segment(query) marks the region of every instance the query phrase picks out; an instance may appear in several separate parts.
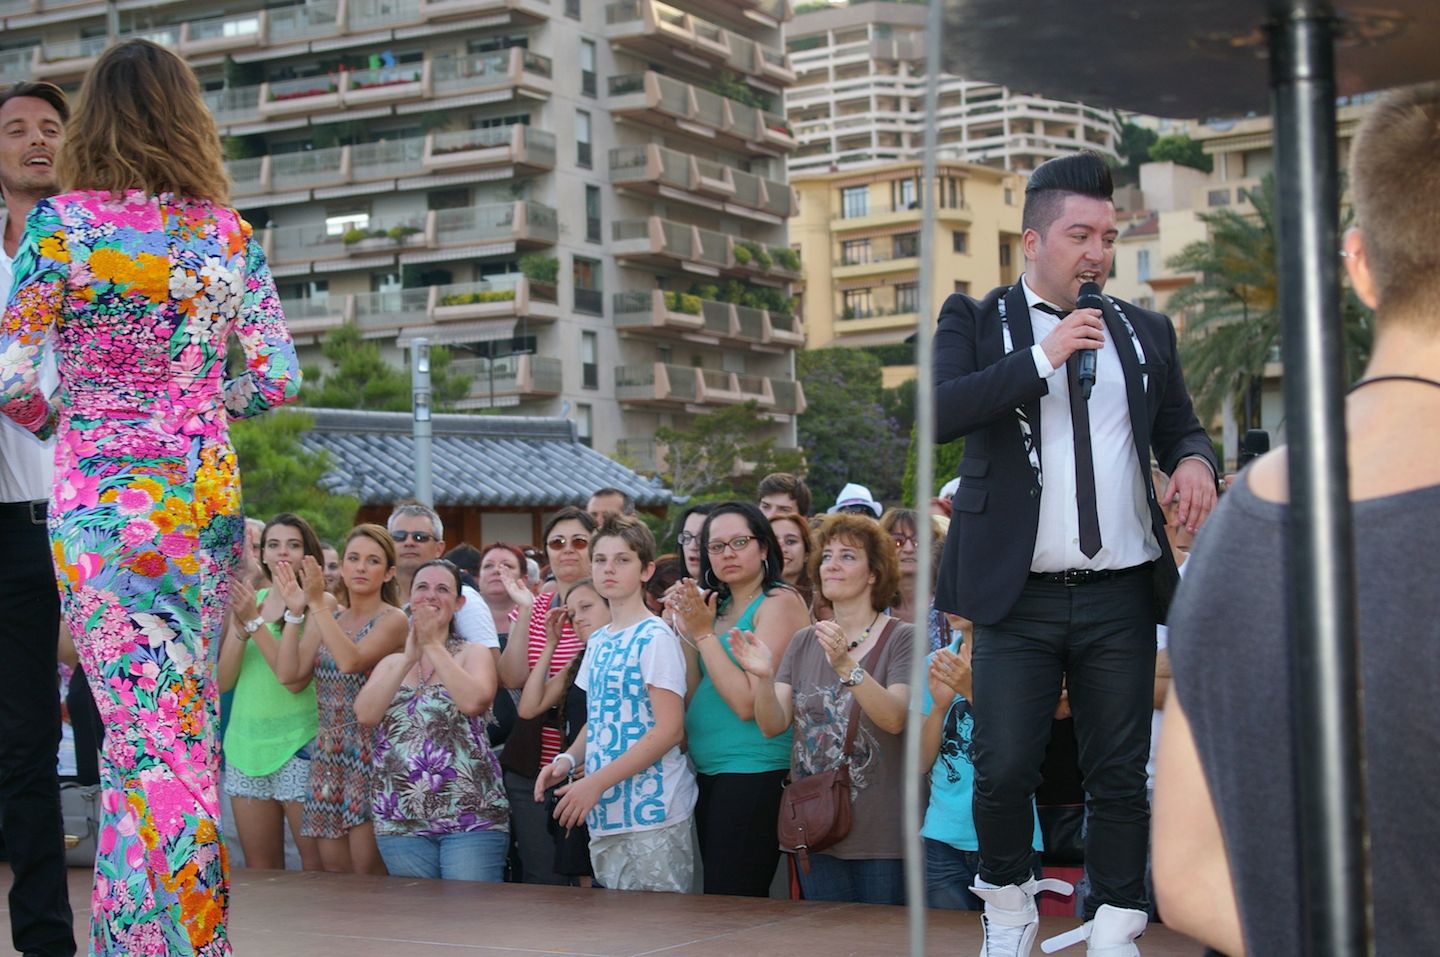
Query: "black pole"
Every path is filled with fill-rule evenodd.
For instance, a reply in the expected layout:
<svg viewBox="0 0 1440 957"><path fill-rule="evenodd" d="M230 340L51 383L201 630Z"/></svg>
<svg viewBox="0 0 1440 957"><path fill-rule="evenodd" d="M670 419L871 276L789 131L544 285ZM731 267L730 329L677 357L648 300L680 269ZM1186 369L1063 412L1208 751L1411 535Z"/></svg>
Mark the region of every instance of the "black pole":
<svg viewBox="0 0 1440 957"><path fill-rule="evenodd" d="M1349 506L1343 395L1343 333L1339 315L1337 154L1335 132L1334 16L1329 6L1316 0L1282 0L1270 29L1272 89L1280 218L1277 256L1284 335L1285 393L1291 508L1289 551L1289 630L1296 667L1295 678L1302 898L1306 957L1350 957L1373 954L1356 642L1354 543Z"/></svg>

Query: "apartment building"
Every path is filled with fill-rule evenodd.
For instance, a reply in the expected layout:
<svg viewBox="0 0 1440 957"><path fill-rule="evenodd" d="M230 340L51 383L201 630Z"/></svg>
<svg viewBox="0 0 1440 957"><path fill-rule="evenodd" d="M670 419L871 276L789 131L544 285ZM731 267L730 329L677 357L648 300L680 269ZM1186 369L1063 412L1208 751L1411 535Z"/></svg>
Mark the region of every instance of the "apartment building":
<svg viewBox="0 0 1440 957"><path fill-rule="evenodd" d="M800 13L787 28L786 40L797 78L787 97L787 112L799 145L788 161L792 175L839 170L875 163L921 160L926 122L924 63L925 5L877 1ZM1019 92L983 80L943 74L940 83L936 123L940 157L1025 172L1047 160L1085 147L1115 157L1120 125L1113 112Z"/></svg>
<svg viewBox="0 0 1440 957"><path fill-rule="evenodd" d="M760 403L780 444L790 446L805 397L793 374L793 352L804 340L788 289L800 270L785 229L795 204L783 158L797 146L782 113L783 90L795 80L781 38L790 0L313 0L281 6L254 1L0 0L0 83L46 78L74 91L111 34L152 39L182 54L195 68L225 140L235 199L265 245L303 361L315 361L327 332L352 322L397 365L416 336L450 347L473 385L461 408L572 418L583 442L653 468L653 432L661 425L683 426L696 414L751 398Z"/></svg>
<svg viewBox="0 0 1440 957"><path fill-rule="evenodd" d="M936 278L929 303L920 302L919 284L921 231L925 194L920 163L889 163L825 174L796 176L791 180L800 196L800 211L789 227L806 268L801 303L809 347L895 345L914 333L919 315L937 316L945 298L955 292L982 295L997 284L1014 281L1024 269L1020 245L1023 181L1018 174L979 165L945 161L938 164L933 242ZM914 375L910 362L886 365L887 386Z"/></svg>

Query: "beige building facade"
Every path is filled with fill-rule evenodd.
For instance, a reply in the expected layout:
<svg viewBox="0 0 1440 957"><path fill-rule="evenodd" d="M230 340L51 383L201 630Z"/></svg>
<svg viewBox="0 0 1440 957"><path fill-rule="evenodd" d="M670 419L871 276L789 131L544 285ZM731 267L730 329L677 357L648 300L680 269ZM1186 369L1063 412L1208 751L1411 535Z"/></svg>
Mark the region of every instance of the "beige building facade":
<svg viewBox="0 0 1440 957"><path fill-rule="evenodd" d="M914 332L920 315L935 317L946 298L957 291L981 296L996 285L1015 281L1023 267L1019 244L1023 182L1020 175L989 167L947 161L939 164L933 241L936 280L930 302L920 302L920 249L924 196L920 163L892 163L829 174L794 177L792 183L800 197L800 211L790 224L790 235L805 266L801 303L808 347L898 345ZM888 379L907 379L914 371L906 366L887 366Z"/></svg>

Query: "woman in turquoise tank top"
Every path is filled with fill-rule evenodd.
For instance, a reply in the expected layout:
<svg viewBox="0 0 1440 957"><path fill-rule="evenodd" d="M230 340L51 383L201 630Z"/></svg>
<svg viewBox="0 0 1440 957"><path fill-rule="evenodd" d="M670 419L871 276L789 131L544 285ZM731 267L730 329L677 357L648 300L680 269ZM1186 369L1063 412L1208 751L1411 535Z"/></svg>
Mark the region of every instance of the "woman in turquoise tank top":
<svg viewBox="0 0 1440 957"><path fill-rule="evenodd" d="M284 827L288 823L305 871L321 868L316 840L300 835L300 815L309 779L309 747L317 731L316 697L310 678L285 684L275 677L285 603L277 589L251 590L248 583L235 583L231 619L219 657L219 679L221 691L234 691L223 747L226 762L224 785L229 796L247 868L284 869ZM282 513L269 520L261 534L261 561L270 580L282 562L298 568L305 555L323 561L322 546L310 525L296 514Z"/></svg>
<svg viewBox="0 0 1440 957"><path fill-rule="evenodd" d="M789 767L789 742L763 736L752 718L756 682L739 667L729 649L732 634L747 631L781 657L794 634L809 624L808 613L799 595L781 579L783 557L770 523L754 504L729 501L710 511L700 533L700 584L689 578L671 599L677 627L687 642L690 692L685 728L699 786L696 819L703 866L705 893L767 897L779 858L775 827L783 783Z"/></svg>

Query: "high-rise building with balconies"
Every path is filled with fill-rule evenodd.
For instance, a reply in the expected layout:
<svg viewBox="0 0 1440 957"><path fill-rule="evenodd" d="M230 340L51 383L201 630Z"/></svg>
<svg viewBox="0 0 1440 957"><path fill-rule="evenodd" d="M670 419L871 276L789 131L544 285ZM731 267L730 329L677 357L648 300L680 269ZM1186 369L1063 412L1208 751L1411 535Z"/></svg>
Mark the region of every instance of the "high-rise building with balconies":
<svg viewBox="0 0 1440 957"><path fill-rule="evenodd" d="M0 83L49 78L73 92L111 35L149 38L178 52L195 67L226 144L236 204L255 226L271 263L303 360L313 362L328 331L352 322L397 365L416 336L450 347L474 384L461 407L573 418L582 439L644 467L654 464L653 432L724 405L754 399L771 421L779 445L791 445L804 394L793 378L793 352L804 340L788 289L800 271L785 228L795 204L783 158L797 146L783 113L782 92L795 79L781 40L790 0L313 0L282 6L251 0L0 0Z"/></svg>
<svg viewBox="0 0 1440 957"><path fill-rule="evenodd" d="M922 160L925 125L925 4L876 1L799 13L786 29L787 46L797 78L787 96L787 113L800 146L788 160L791 174L831 172L869 164ZM1115 157L1120 125L1111 111L1019 92L982 79L942 74L937 113L932 119L937 127L939 158L994 166L1024 173L1048 159L1085 148Z"/></svg>

